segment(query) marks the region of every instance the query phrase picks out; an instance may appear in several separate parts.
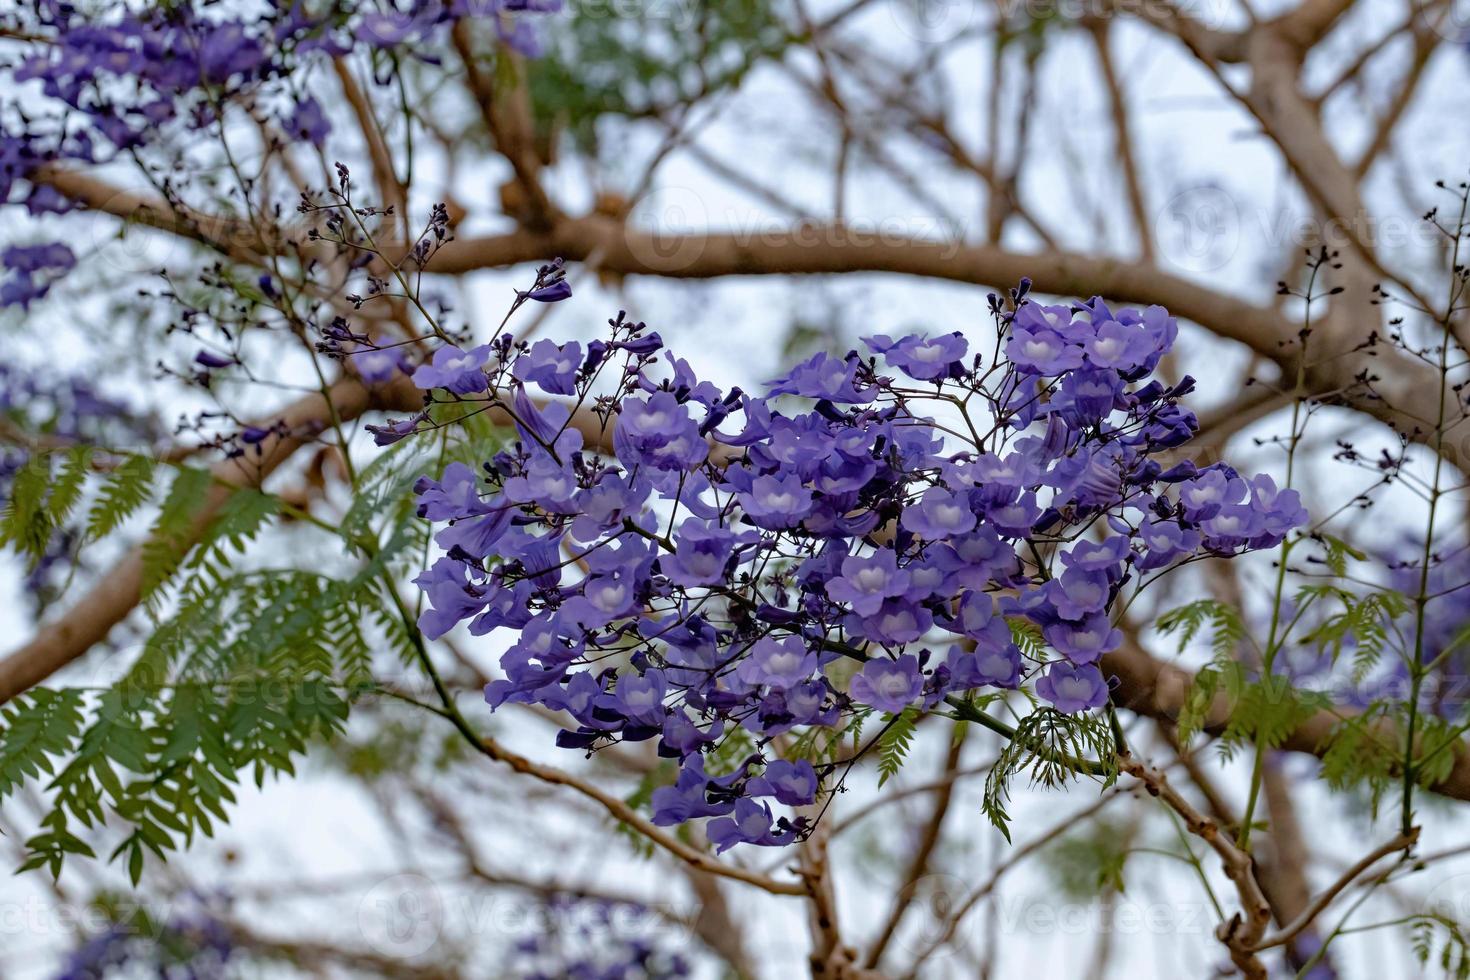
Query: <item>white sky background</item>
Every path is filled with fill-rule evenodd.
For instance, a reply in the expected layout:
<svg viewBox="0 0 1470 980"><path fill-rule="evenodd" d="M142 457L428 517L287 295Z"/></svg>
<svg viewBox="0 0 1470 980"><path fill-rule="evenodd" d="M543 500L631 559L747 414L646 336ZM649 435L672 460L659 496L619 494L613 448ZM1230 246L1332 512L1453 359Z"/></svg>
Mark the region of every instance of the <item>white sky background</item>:
<svg viewBox="0 0 1470 980"><path fill-rule="evenodd" d="M241 894L241 908L262 932L384 943L389 953L421 940L425 932L387 933L375 916L379 900L425 896L401 871L434 876L440 912L426 928L473 932L491 948L516 931L517 896L466 892L448 881L443 855L407 852L404 831L383 820L383 809L356 784L310 767L299 780L244 790L230 826L174 861L193 881ZM1164 266L1264 303L1279 276L1283 229L1305 213L1299 191L1288 184L1273 147L1178 46L1125 19L1116 32L1118 69L1134 104L1137 153ZM791 322L836 323L849 343L870 332L986 330L984 288L879 274L823 279L631 280L623 297L576 273L576 298L555 308L539 336L587 340L624 304L712 381L750 388L778 371L782 341ZM1090 39L1075 33L1053 40L1045 56L1024 200L1070 249L1126 251L1132 234ZM683 877L631 857L603 820L552 820L546 800L521 801L537 784L487 768L484 802L461 800L491 861L503 869L591 881L688 907ZM699 144L821 215L829 212L836 131L780 71L759 69L703 132ZM1187 869L1144 854L1129 862L1124 903L1144 920L1137 931L1121 926L1109 977L1205 976L1221 959L1203 899ZM1375 176L1372 201L1382 216L1412 219L1425 207L1398 204L1404 188L1428 202L1434 178L1458 179L1470 166L1470 130L1464 125L1470 55L1443 48L1399 132L1400 153ZM977 913L963 932L977 949L995 944L999 977L1084 976L1099 938L1096 919L1059 903L1040 871L1024 868L999 892L997 939ZM161 357L186 360L193 346L150 352L118 371L113 357L128 344L92 298L95 282L79 275L23 328L13 311L0 324L4 360L90 370L110 389L141 397L149 363ZM740 231L789 222L677 153L660 170L659 190L635 214L644 223ZM864 939L887 910L894 874L871 843L905 841L928 812L925 799L903 803L840 838L838 887L847 932ZM0 976L45 976L72 937L42 877L0 878ZM729 888L752 948L775 979L804 971L805 909L792 899L756 899ZM946 236L938 221L858 158L847 190L850 221L921 236ZM1314 849L1351 858L1393 832L1386 822L1371 826L1357 804L1304 786L1300 807ZM941 867L961 885L985 879L1001 841L979 813L979 781L969 782L954 806ZM1181 367L1200 376L1197 410L1226 399L1247 358L1241 350L1187 328L1180 341ZM1346 977L1419 976L1402 930L1341 939L1335 961ZM956 117L971 147L982 147L989 46L981 41L948 60L952 86L967 108ZM1397 19L1396 4L1372 0L1335 33L1312 74L1321 79ZM458 313L479 326L482 342L503 313L511 288L527 282L523 271L477 274ZM1067 796L1018 788L1013 813L1018 844L1094 797L1084 789ZM895 54L913 50L913 22L901 9L879 4L853 25L870 50ZM519 752L577 769L580 757L553 749L546 724L506 714L492 724ZM129 244L105 247L89 264L94 274L131 289L161 258ZM1404 889L1410 907L1430 890L1470 907L1470 863L1445 863ZM8 648L31 630L19 593L20 569L7 559L0 566L0 632ZM924 171L926 190L974 223L979 182L931 165ZM1470 822L1425 800L1426 852L1463 842ZM1361 147L1366 129L1359 95L1348 94L1333 107L1331 131L1341 146ZM505 176L489 162L460 172L454 194L473 209ZM650 129L633 132L625 174L608 173L607 184L635 175L662 135ZM932 739L916 751L900 779L921 784L937 770L942 743ZM578 165L563 162L554 184L573 211L586 201L586 185ZM129 660L127 643L117 656L96 655L63 677L86 684ZM1245 434L1231 457L1242 469L1272 469L1278 462ZM1408 54L1406 41L1381 54L1369 78L1397 78ZM980 24L990 5L956 0L940 23ZM837 816L874 797L873 774L856 773ZM1384 250L1394 268L1412 269L1423 255L1410 244ZM1363 923L1404 914L1389 897L1364 906ZM1169 826L1151 809L1143 841L1166 846ZM975 731L969 765L994 752L993 736ZM311 898L287 902L278 883L314 884ZM1023 915L1030 900L1062 916L1060 925ZM481 662L493 667L499 643L467 643ZM1330 462L1307 475L1329 488L1342 485ZM936 960L935 977L964 975L961 959ZM1358 415L1338 417L1361 440L1376 436ZM299 544L282 546L270 559L316 559ZM1144 810L1122 799L1109 807L1114 818L1131 819ZM747 847L743 858L762 866L780 855ZM1307 784L1311 764L1293 758L1291 772ZM1222 0L1191 11L1234 16ZM0 229L5 240L31 238L29 228ZM89 881L74 866L67 884L84 891ZM417 214L435 199L423 181ZM1388 535L1388 508L1370 512ZM1244 780L1234 772L1221 778L1237 791ZM505 230L471 225L461 235ZM1035 245L1018 232L1013 248ZM172 395L163 417L180 411ZM1276 431L1269 419L1250 432Z"/></svg>

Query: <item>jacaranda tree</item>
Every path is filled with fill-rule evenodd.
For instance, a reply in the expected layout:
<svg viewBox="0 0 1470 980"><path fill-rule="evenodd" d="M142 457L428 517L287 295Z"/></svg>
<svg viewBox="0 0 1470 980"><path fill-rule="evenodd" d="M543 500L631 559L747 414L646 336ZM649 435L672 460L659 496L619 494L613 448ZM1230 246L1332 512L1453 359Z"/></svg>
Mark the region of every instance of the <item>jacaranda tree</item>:
<svg viewBox="0 0 1470 980"><path fill-rule="evenodd" d="M1334 0L1214 22L1175 7L995 10L952 31L926 7L744 3L626 9L516 0L31 2L0 14L0 266L0 535L15 573L14 649L0 663L0 827L19 876L0 888L100 914L63 929L0 900L0 934L41 940L4 967L97 976L317 974L562 977L1018 975L1036 969L1176 973L1129 940L1119 902L1155 886L1185 971L1312 977L1368 975L1363 943L1386 942L1396 969L1470 975L1463 888L1422 878L1457 858L1469 794L1470 551L1465 544L1468 184L1428 182L1410 246L1397 252L1363 206L1366 181L1433 56L1454 51L1451 6L1415 4L1406 23L1344 62L1315 100L1303 94L1307 55L1356 9ZM1315 225L1281 246L1272 302L1208 276L1165 272L1109 28L1122 17L1176 37L1276 145ZM1122 177L1099 211L1136 233L1135 257L1077 250L1028 180L1042 57L1080 37L1092 45L1117 152L1068 157L1072 178ZM292 817L291 831L330 850L333 819L373 813L388 827L386 855L353 854L349 933L312 934L332 906L287 911L333 888L288 865L262 895L231 823L303 783L344 802ZM799 133L806 151L833 146L830 208L795 203L826 184L772 179L752 153L700 147L698 132L747 93L767 112L773 74L804 90L833 131ZM921 283L901 314L800 283L791 309L754 291L734 302L648 310L627 277L677 279L892 272L967 285L944 295ZM1414 39L1412 73L1355 163L1335 149L1334 99L1400 33ZM695 229L660 167L684 154L787 222ZM953 119L969 98L946 87L975 44L993 64L983 157ZM908 139L979 180L981 219L953 223L945 175L913 167ZM888 198L856 192L870 174L929 208L954 240L883 225ZM522 897L518 930L447 912L448 891ZM1003 875L1041 890L1054 926L1022 925L1000 902ZM1075 904L1106 909L1083 945L1054 916ZM892 24L922 50L893 52Z"/></svg>

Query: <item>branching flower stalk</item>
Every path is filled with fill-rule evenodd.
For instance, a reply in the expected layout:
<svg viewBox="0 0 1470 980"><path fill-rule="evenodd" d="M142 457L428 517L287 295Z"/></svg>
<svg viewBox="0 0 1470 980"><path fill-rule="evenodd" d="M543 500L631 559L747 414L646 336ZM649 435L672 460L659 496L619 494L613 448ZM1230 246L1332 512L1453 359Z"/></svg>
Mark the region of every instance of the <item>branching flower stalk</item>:
<svg viewBox="0 0 1470 980"><path fill-rule="evenodd" d="M1307 395L1305 383L1310 338L1312 330L1312 307L1317 298L1316 285L1323 268L1331 263L1333 256L1324 248L1309 262L1307 282L1301 296L1304 305L1302 326L1297 335L1296 371L1291 392L1292 408L1286 443L1285 487L1294 487L1296 455L1304 433L1303 402ZM1276 656L1290 633L1291 624L1282 630L1281 615L1285 598L1289 558L1296 539L1288 537L1281 542L1276 562L1277 567L1272 597L1272 612L1265 645L1261 652L1260 670L1264 678L1271 678ZM1237 833L1236 847L1248 853L1269 747L1259 738L1255 743L1253 765L1246 804ZM1283 282L1279 292L1290 295L1291 289Z"/></svg>
<svg viewBox="0 0 1470 980"><path fill-rule="evenodd" d="M1401 823L1402 832L1407 835L1413 827L1413 795L1417 780L1416 754L1420 696L1425 677L1433 665L1424 663L1426 608L1431 597L1429 582L1432 564L1435 560L1434 537L1443 494L1444 444L1447 410L1451 389L1449 351L1454 340L1453 325L1466 289L1467 272L1460 262L1461 249L1467 230L1467 213L1470 209L1470 184L1462 182L1459 188L1458 214L1453 226L1441 226L1432 213L1429 220L1449 239L1450 260L1449 295L1439 326L1437 366L1439 377L1438 408L1430 444L1434 454L1431 482L1428 489L1428 507L1419 575L1419 588L1413 597L1415 628L1413 655L1408 664L1410 683L1404 738Z"/></svg>

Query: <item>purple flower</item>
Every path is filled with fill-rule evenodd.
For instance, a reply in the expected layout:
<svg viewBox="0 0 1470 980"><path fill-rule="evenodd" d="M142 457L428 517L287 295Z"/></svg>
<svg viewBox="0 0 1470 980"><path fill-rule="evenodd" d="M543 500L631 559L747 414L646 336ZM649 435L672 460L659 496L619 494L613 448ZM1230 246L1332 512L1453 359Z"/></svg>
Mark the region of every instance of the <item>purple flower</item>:
<svg viewBox="0 0 1470 980"><path fill-rule="evenodd" d="M614 443L619 459L629 466L645 466L655 470L686 471L695 468L708 457L709 447L685 406L678 403L672 393L658 392L645 400L630 398L623 402L614 433Z"/></svg>
<svg viewBox="0 0 1470 980"><path fill-rule="evenodd" d="M1033 456L1014 451L1003 458L991 453L981 453L965 465L951 468L962 475L967 484L984 488L991 486L1018 488L1036 483L1042 476L1041 462Z"/></svg>
<svg viewBox="0 0 1470 980"><path fill-rule="evenodd" d="M1278 489L1273 479L1267 474L1259 474L1249 481L1251 492L1251 505L1262 517L1264 535L1270 540L1264 543L1257 541L1252 542L1253 547L1269 547L1281 541L1289 531L1306 524L1309 519L1308 513L1302 505L1297 491L1290 489Z"/></svg>
<svg viewBox="0 0 1470 980"><path fill-rule="evenodd" d="M654 790L651 799L653 810L652 823L661 826L676 825L698 817L719 816L733 812L734 799L728 793L713 801L707 800L707 790L712 786L717 790L724 788L705 775L703 756L694 753L685 760L673 786L660 787Z"/></svg>
<svg viewBox="0 0 1470 980"><path fill-rule="evenodd" d="M995 625L1005 626L994 616L994 601L988 593L966 590L960 594L956 617L942 624L949 630L976 639L990 635L991 631Z"/></svg>
<svg viewBox="0 0 1470 980"><path fill-rule="evenodd" d="M9 246L0 253L0 264L11 270L24 273L33 273L45 270L68 270L76 266L76 258L71 248L60 242L29 246Z"/></svg>
<svg viewBox="0 0 1470 980"><path fill-rule="evenodd" d="M1059 333L1043 328L1027 329L1023 327L1016 327L1007 340L1006 355L1009 361L1024 372L1046 376L1056 376L1081 366L1083 358L1082 350L1070 345Z"/></svg>
<svg viewBox="0 0 1470 980"><path fill-rule="evenodd" d="M664 719L661 735L661 749L666 755L668 750L672 750L682 756L700 751L706 746L717 742L725 731L724 719L717 718L703 729L695 722L686 708L670 709Z"/></svg>
<svg viewBox="0 0 1470 980"><path fill-rule="evenodd" d="M352 364L361 379L368 384L379 384L388 382L399 372L408 373L410 365L401 347L391 345L382 338L376 338L375 343L380 346L362 349L351 354Z"/></svg>
<svg viewBox="0 0 1470 980"><path fill-rule="evenodd" d="M1156 341L1143 327L1126 325L1113 320L1107 320L1100 323L1094 336L1088 339L1084 348L1089 362L1097 367L1127 371L1143 363L1156 349Z"/></svg>
<svg viewBox="0 0 1470 980"><path fill-rule="evenodd" d="M1047 594L1060 618L1068 620L1079 620L1104 609L1110 598L1111 584L1105 573L1090 571L1075 567L1066 569L1060 577L1050 580L1046 585Z"/></svg>
<svg viewBox="0 0 1470 980"><path fill-rule="evenodd" d="M901 599L887 599L876 614L866 617L849 617L857 621L850 626L852 631L876 643L892 645L902 645L915 641L925 634L932 624L932 614L923 606Z"/></svg>
<svg viewBox="0 0 1470 980"><path fill-rule="evenodd" d="M427 421L429 415L425 412L400 420L391 420L385 425L368 424L364 428L373 435L375 444L380 447L393 444L415 433L419 424Z"/></svg>
<svg viewBox="0 0 1470 980"><path fill-rule="evenodd" d="M577 512L574 496L578 489L575 475L566 464L557 462L544 452L533 457L527 465L524 474L507 479L504 483L504 491L506 498L514 502L535 504L550 513L563 514L573 514Z"/></svg>
<svg viewBox="0 0 1470 980"><path fill-rule="evenodd" d="M803 759L794 763L778 759L768 763L763 773L750 779L745 790L753 797L772 796L779 802L789 806L804 806L814 803L819 783L816 773L810 762Z"/></svg>
<svg viewBox="0 0 1470 980"><path fill-rule="evenodd" d="M1205 537L1205 545L1213 550L1226 551L1237 547L1265 532L1263 515L1247 504L1225 504L1199 525Z"/></svg>
<svg viewBox="0 0 1470 980"><path fill-rule="evenodd" d="M782 691L808 679L817 667L817 657L810 652L800 638L789 636L780 640L770 637L763 638L755 643L741 662L736 672L740 680L752 687L767 687Z"/></svg>
<svg viewBox="0 0 1470 980"><path fill-rule="evenodd" d="M657 669L647 671L644 675L626 674L619 676L615 690L598 698L598 706L622 716L630 723L648 726L661 726L666 713L663 699L667 691L667 686L664 673Z"/></svg>
<svg viewBox="0 0 1470 980"><path fill-rule="evenodd" d="M925 539L934 540L943 539L968 532L976 526L976 517L970 508L967 496L950 492L940 487L930 487L924 491L919 501L904 509L900 522L902 527Z"/></svg>
<svg viewBox="0 0 1470 980"><path fill-rule="evenodd" d="M861 616L870 616L879 612L885 599L904 595L909 587L909 574L897 568L896 559L892 551L883 549L868 557L849 556L843 560L841 576L826 582L826 591L831 600L848 603L853 612Z"/></svg>
<svg viewBox="0 0 1470 980"><path fill-rule="evenodd" d="M419 578L431 604L423 629L437 634L464 620L477 635L505 626L518 631L487 694L493 704L520 700L569 715L576 725L557 734L557 744L585 751L607 741L656 739L658 755L681 760L677 783L654 792L655 820L663 826L711 816L710 837L721 850L741 842L774 845L796 840L806 825L774 818L763 800L807 807L821 795L832 768L761 757L783 732L846 725L856 712L933 707L946 693L1022 686L1068 713L1105 705L1108 692L1098 662L1123 642L1107 611L1129 576L1208 554L1229 555L1278 542L1306 519L1298 496L1261 477L1245 479L1226 466L1165 466L1161 451L1189 440L1196 423L1178 401L1193 385L1144 381L1177 329L1162 311L1112 310L1093 299L1078 309L1023 304L1012 317L996 312L1014 361L982 374L970 369L962 337L872 337L867 344L909 378L934 384L933 398L992 415L979 422L989 451L960 450L966 426L942 424L914 411L927 396L908 381L874 375L868 360L817 355L775 382L766 398L719 390L675 356L653 364L660 341L619 318L609 335L586 346L540 341L514 358L510 390L519 436L479 469L458 464L417 485L421 512L442 523L435 540L450 553ZM621 352L625 363L615 394L597 404L615 420L611 456L570 427L567 405L533 403L527 388L575 395L585 377ZM738 727L762 747L731 772L708 778L702 759ZM1027 617L1058 657L1029 679L1007 617ZM843 650L823 642L833 635L866 651L844 694L832 685ZM960 641L926 674L915 646L935 634ZM368 341L342 323L334 341L349 350ZM410 420L378 430L385 441L414 430ZM1040 538L1061 546L1022 550L1015 542ZM791 412L783 394L817 400ZM721 430L737 411L744 426L732 436ZM478 384L500 376L466 364ZM709 437L719 446L720 466L708 465Z"/></svg>
<svg viewBox="0 0 1470 980"><path fill-rule="evenodd" d="M449 558L440 558L432 567L413 580L425 593L431 606L422 613L417 625L429 639L438 639L460 622L480 612L489 603L489 592L487 588L467 577L467 565Z"/></svg>
<svg viewBox="0 0 1470 980"><path fill-rule="evenodd" d="M937 337L929 337L922 335L909 335L895 342L884 334L864 339L873 352L884 354L887 361L917 380L936 380L954 375L963 370L963 361L968 349L967 341L957 332Z"/></svg>
<svg viewBox="0 0 1470 980"><path fill-rule="evenodd" d="M425 26L418 18L404 13L379 13L373 12L362 17L358 24L358 33L370 44L380 47L391 47L418 36Z"/></svg>
<svg viewBox="0 0 1470 980"><path fill-rule="evenodd" d="M1052 399L1051 406L1055 411L1063 413L1074 423L1087 424L1098 422L1108 416L1114 408L1123 384L1116 372L1102 370L1070 372L1062 378L1060 389Z"/></svg>
<svg viewBox="0 0 1470 980"><path fill-rule="evenodd" d="M675 553L661 558L661 569L675 584L686 587L710 586L722 580L728 563L733 554L736 537L722 526L694 518L687 518L680 526L675 536Z"/></svg>
<svg viewBox="0 0 1470 980"><path fill-rule="evenodd" d="M481 498L475 472L463 463L455 461L447 465L440 480L422 476L415 484L413 488L418 500L417 509L418 516L434 521L448 521L487 512L488 507Z"/></svg>
<svg viewBox="0 0 1470 980"><path fill-rule="evenodd" d="M958 690L969 690L977 687L990 686L1013 690L1019 685L1022 666L1020 651L1014 644L1008 644L996 649L982 648L968 652L958 645L952 646L944 665L949 671L951 688Z"/></svg>
<svg viewBox="0 0 1470 980"><path fill-rule="evenodd" d="M1079 541L1069 551L1062 553L1061 560L1064 566L1089 572L1102 571L1113 573L1119 572L1121 566L1130 553L1128 539L1121 536L1113 536L1102 542Z"/></svg>
<svg viewBox="0 0 1470 980"><path fill-rule="evenodd" d="M1142 572L1166 566L1194 552L1201 542L1201 535L1197 530L1183 528L1176 522L1159 519L1151 519L1139 526L1138 537L1144 547L1143 553L1137 558L1136 565Z"/></svg>
<svg viewBox="0 0 1470 980"><path fill-rule="evenodd" d="M578 514L572 525L572 535L579 541L594 541L605 529L621 526L625 518L636 517L641 511L651 489L647 481L632 481L610 470L604 472L592 486L578 491L576 498Z"/></svg>
<svg viewBox="0 0 1470 980"><path fill-rule="evenodd" d="M331 131L331 126L325 115L319 102L313 97L308 96L296 104L287 122L287 131L295 138L307 141L317 147L322 147Z"/></svg>
<svg viewBox="0 0 1470 980"><path fill-rule="evenodd" d="M819 352L781 377L769 382L771 395L791 394L838 403L856 404L869 401L875 389L869 388L859 391L855 386L856 371L859 363L854 354L842 359L835 358L824 352Z"/></svg>
<svg viewBox="0 0 1470 980"><path fill-rule="evenodd" d="M738 494L741 507L758 527L777 530L796 526L812 509L812 493L802 485L801 480L795 475L781 476L759 476L752 481L750 492Z"/></svg>
<svg viewBox="0 0 1470 980"><path fill-rule="evenodd" d="M28 311L32 303L45 297L49 291L51 285L49 281L38 280L28 273L15 273L0 283L0 307L17 306Z"/></svg>
<svg viewBox="0 0 1470 980"><path fill-rule="evenodd" d="M588 576L581 585L581 594L566 601L561 608L559 615L586 628L600 627L632 611L636 607L638 580L636 574L625 570L615 570L609 573Z"/></svg>
<svg viewBox="0 0 1470 980"><path fill-rule="evenodd" d="M896 660L877 658L867 661L859 672L851 678L848 694L856 701L890 714L897 714L919 697L923 687L923 680L916 657L906 653Z"/></svg>
<svg viewBox="0 0 1470 980"><path fill-rule="evenodd" d="M1230 479L1220 468L1211 468L1201 472L1197 477L1179 484L1178 496L1186 517L1192 521L1200 521L1215 516L1226 503L1232 503L1240 499L1240 494L1231 493Z"/></svg>
<svg viewBox="0 0 1470 980"><path fill-rule="evenodd" d="M768 806L743 798L736 801L733 816L716 819L710 822L706 832L717 853L722 853L738 843L747 843L765 846L781 846L794 840L797 833L795 829L790 828L777 832L772 829L773 818Z"/></svg>
<svg viewBox="0 0 1470 980"><path fill-rule="evenodd" d="M412 379L416 387L423 389L444 389L456 394L465 395L486 391L490 384L483 370L491 354L491 345L484 345L465 351L453 345L446 345L435 351L431 363L420 365L414 373Z"/></svg>
<svg viewBox="0 0 1470 980"><path fill-rule="evenodd" d="M516 358L513 368L513 375L524 382L536 384L547 393L570 396L576 393L575 380L583 361L582 345L574 341L560 346L549 340L539 340L527 351Z"/></svg>
<svg viewBox="0 0 1470 980"><path fill-rule="evenodd" d="M549 303L558 302L570 298L572 294L571 284L563 278L545 286L533 289L525 293L525 297L536 302Z"/></svg>
<svg viewBox="0 0 1470 980"><path fill-rule="evenodd" d="M1106 653L1121 647L1123 637L1121 631L1113 627L1106 615L1095 613L1077 622L1058 622L1043 627L1043 634L1049 643L1072 662L1078 664L1093 663Z"/></svg>
<svg viewBox="0 0 1470 980"><path fill-rule="evenodd" d="M208 369L222 369L233 365L237 363L236 359L232 357L218 354L210 351L201 349L196 354L194 359L196 363Z"/></svg>
<svg viewBox="0 0 1470 980"><path fill-rule="evenodd" d="M986 514L987 519L999 533L1007 537L1018 538L1028 537L1041 515L1034 492L1028 491L1013 502L1003 505L989 508Z"/></svg>
<svg viewBox="0 0 1470 980"><path fill-rule="evenodd" d="M1108 688L1100 670L1091 664L1075 665L1066 661L1054 661L1047 666L1045 674L1036 683L1036 693L1064 713L1075 713L1100 707L1106 703L1108 696Z"/></svg>

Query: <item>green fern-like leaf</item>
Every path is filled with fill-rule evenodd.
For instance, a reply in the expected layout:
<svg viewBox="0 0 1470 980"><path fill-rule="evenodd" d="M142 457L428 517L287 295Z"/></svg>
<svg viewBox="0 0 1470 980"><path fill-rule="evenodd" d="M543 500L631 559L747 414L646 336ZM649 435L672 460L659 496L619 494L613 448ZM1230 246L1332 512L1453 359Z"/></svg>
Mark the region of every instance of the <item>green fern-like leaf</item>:
<svg viewBox="0 0 1470 980"><path fill-rule="evenodd" d="M1348 558L1363 562L1368 558L1365 553L1337 537L1330 534L1322 533L1317 536L1323 544L1325 553L1323 561L1334 576L1341 578L1347 574Z"/></svg>
<svg viewBox="0 0 1470 980"><path fill-rule="evenodd" d="M69 753L79 734L84 720L84 695L80 691L36 689L19 698L0 711L0 799L7 795L24 782L55 773L54 760Z"/></svg>
<svg viewBox="0 0 1470 980"><path fill-rule="evenodd" d="M1047 659L1047 646L1039 626L1028 619L1018 616L1007 617L1007 623L1013 640L1024 656L1031 660L1042 661Z"/></svg>
<svg viewBox="0 0 1470 980"><path fill-rule="evenodd" d="M1221 686L1222 670L1215 667L1206 667L1196 673L1177 720L1178 738L1182 744L1186 744L1203 729Z"/></svg>
<svg viewBox="0 0 1470 980"><path fill-rule="evenodd" d="M208 471L183 466L177 471L147 540L142 545L142 571L141 594L145 601L151 599L159 589L176 571L188 550L196 519L205 506L213 479Z"/></svg>
<svg viewBox="0 0 1470 980"><path fill-rule="evenodd" d="M1212 653L1217 661L1233 658L1249 637L1248 629L1239 612L1228 605L1215 599L1200 599L1162 614L1157 621L1158 629L1165 634L1178 634L1181 654L1207 627L1210 633Z"/></svg>
<svg viewBox="0 0 1470 980"><path fill-rule="evenodd" d="M1101 778L1104 788L1115 781L1117 748L1111 727L1103 717L1085 714L1069 715L1048 707L1040 707L1024 717L988 774L982 798L982 809L988 820L1010 841L1008 804L1012 777L1029 771L1032 784L1050 788L1060 787L1087 773Z"/></svg>
<svg viewBox="0 0 1470 980"><path fill-rule="evenodd" d="M919 712L912 706L908 706L899 715L889 716L888 726L878 740L879 762L878 766L879 778L878 784L880 788L900 770L911 747L919 716Z"/></svg>
<svg viewBox="0 0 1470 980"><path fill-rule="evenodd" d="M154 460L143 456L128 456L122 460L102 484L97 498L89 511L87 537L93 541L108 536L146 504L151 496L156 468Z"/></svg>
<svg viewBox="0 0 1470 980"><path fill-rule="evenodd" d="M11 482L9 499L0 517L0 539L21 554L34 561L40 558L49 543L53 527L47 507L47 497L51 479L51 460L49 456L41 455L27 461L15 474Z"/></svg>

